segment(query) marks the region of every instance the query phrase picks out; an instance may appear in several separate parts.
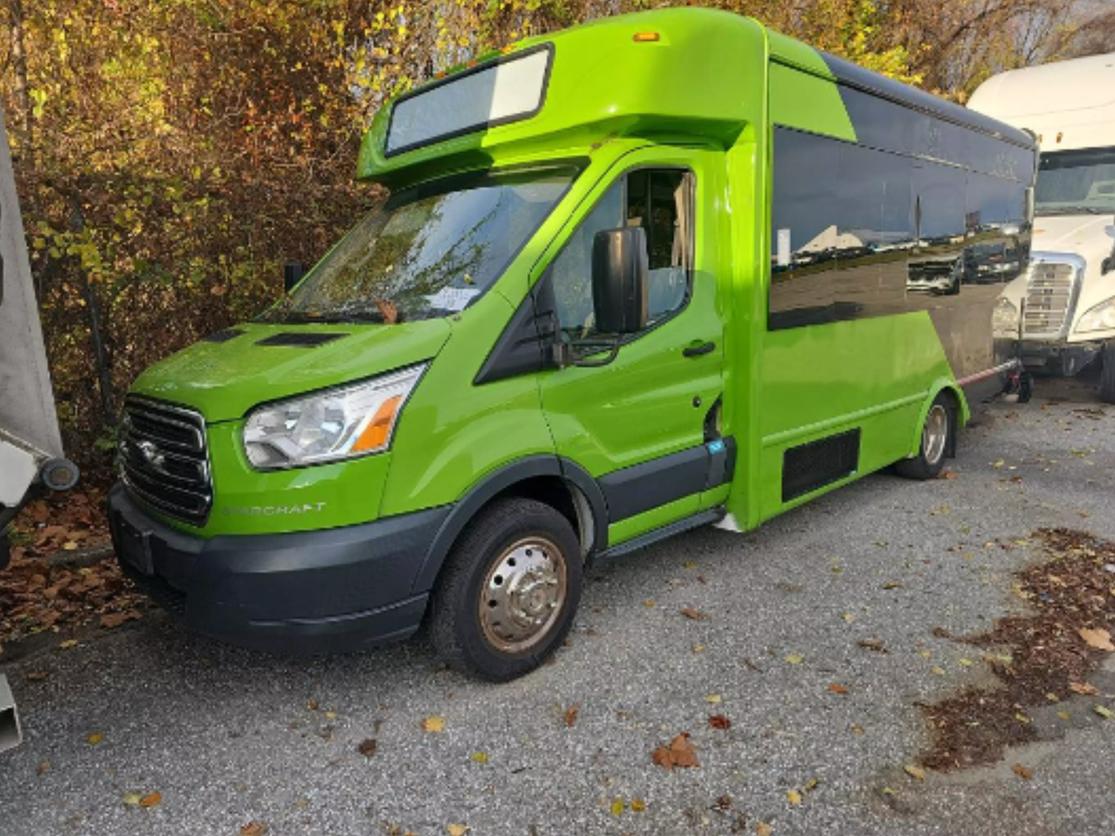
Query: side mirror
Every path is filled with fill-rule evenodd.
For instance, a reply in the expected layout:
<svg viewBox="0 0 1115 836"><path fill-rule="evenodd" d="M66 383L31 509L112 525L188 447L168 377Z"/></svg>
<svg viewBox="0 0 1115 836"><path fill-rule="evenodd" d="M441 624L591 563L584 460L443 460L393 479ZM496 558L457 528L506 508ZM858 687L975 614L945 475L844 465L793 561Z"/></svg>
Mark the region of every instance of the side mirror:
<svg viewBox="0 0 1115 836"><path fill-rule="evenodd" d="M645 328L648 317L648 258L646 233L642 227L624 227L596 232L593 243L592 266L592 289L596 328L599 332L621 334L633 333Z"/></svg>
<svg viewBox="0 0 1115 836"><path fill-rule="evenodd" d="M283 269L284 292L289 293L298 283L302 278L306 272L304 264L300 262L285 262Z"/></svg>

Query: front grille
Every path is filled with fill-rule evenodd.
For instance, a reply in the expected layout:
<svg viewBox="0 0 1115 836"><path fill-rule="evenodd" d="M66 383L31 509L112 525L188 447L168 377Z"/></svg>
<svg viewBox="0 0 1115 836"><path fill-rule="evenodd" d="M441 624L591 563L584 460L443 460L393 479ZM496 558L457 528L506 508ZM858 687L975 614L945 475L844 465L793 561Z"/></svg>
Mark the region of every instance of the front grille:
<svg viewBox="0 0 1115 836"><path fill-rule="evenodd" d="M1027 293L1023 321L1023 335L1033 337L1061 337L1071 321L1078 291L1077 280L1078 271L1073 264L1047 261L1033 263L1030 269L1027 282Z"/></svg>
<svg viewBox="0 0 1115 836"><path fill-rule="evenodd" d="M204 420L200 414L192 410L162 402L130 395L126 401L120 432L118 461L123 481L134 497L160 511L199 526L206 521L212 502L212 489Z"/></svg>

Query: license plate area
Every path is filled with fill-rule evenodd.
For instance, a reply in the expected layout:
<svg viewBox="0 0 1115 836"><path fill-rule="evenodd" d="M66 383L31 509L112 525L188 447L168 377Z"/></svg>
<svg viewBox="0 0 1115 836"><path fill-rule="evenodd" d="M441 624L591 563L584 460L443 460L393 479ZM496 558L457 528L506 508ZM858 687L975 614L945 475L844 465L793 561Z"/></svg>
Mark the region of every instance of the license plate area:
<svg viewBox="0 0 1115 836"><path fill-rule="evenodd" d="M117 530L122 559L131 566L146 576L150 576L154 574L153 560L149 540L150 536L149 532L142 531L133 525L121 515L117 521Z"/></svg>

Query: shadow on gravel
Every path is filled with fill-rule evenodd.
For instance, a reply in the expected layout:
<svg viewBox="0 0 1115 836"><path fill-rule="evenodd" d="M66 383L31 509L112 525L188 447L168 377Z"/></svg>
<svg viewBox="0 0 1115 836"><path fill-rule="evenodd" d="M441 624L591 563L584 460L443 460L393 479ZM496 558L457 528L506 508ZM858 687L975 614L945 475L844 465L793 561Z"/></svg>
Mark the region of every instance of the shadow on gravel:
<svg viewBox="0 0 1115 836"><path fill-rule="evenodd" d="M1099 666L1111 647L1111 629L1115 622L1115 543L1100 540L1086 533L1063 529L1040 529L1031 536L1043 546L1048 559L1018 571L1014 592L1029 603L1033 614L1001 618L992 630L978 635L955 637L936 629L935 634L985 649L985 657L1000 683L996 688L969 687L932 705L920 705L931 727L932 745L920 758L922 766L942 771L993 763L1002 757L1006 747L1063 736L1063 730L1040 731L1030 714L1034 710L1076 695L1093 697L1099 691L1086 680ZM1115 716L1101 702L1094 702L1093 712L1104 718Z"/></svg>

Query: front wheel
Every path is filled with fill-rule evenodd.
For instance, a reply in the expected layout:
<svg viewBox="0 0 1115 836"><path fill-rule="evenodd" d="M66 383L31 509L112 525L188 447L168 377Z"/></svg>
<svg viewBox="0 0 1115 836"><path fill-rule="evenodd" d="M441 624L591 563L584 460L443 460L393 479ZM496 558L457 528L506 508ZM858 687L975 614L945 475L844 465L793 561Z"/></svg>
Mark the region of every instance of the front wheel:
<svg viewBox="0 0 1115 836"><path fill-rule="evenodd" d="M1109 341L1104 344L1101 356L1101 369L1098 393L1099 397L1103 402L1115 404L1115 341Z"/></svg>
<svg viewBox="0 0 1115 836"><path fill-rule="evenodd" d="M583 566L578 539L567 518L545 503L523 498L510 498L496 502L471 523L451 552L433 595L430 617L430 638L438 654L456 669L495 681L507 681L535 669L559 646L571 627L580 598Z"/></svg>
<svg viewBox="0 0 1115 836"><path fill-rule="evenodd" d="M896 472L907 478L923 480L936 478L943 468L945 457L953 447L956 423L954 402L948 394L941 392L934 401L926 416L918 454L911 458L900 461L895 466Z"/></svg>

